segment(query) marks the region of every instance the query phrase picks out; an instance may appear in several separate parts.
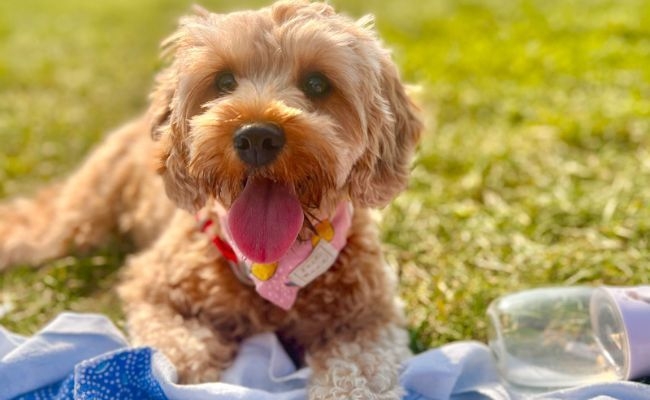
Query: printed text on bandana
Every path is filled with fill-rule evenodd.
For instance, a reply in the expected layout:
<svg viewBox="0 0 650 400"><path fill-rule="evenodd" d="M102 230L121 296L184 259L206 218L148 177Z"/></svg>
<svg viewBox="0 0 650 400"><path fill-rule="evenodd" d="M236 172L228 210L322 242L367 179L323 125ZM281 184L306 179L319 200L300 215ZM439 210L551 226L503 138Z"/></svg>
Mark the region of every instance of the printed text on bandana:
<svg viewBox="0 0 650 400"><path fill-rule="evenodd" d="M295 268L289 276L289 280L293 284L303 287L307 285L316 278L325 272L334 262L338 255L338 252L331 244L324 240L320 240L318 244L314 248L311 254L299 265Z"/></svg>

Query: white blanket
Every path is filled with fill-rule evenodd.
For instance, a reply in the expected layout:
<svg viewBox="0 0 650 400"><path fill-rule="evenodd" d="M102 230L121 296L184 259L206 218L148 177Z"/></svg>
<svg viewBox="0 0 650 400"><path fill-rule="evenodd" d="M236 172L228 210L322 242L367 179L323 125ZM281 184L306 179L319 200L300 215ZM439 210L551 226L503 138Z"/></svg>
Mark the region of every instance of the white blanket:
<svg viewBox="0 0 650 400"><path fill-rule="evenodd" d="M233 365L225 372L222 382L197 385L177 385L174 368L162 354L154 349L130 347L126 339L105 316L89 314L63 313L34 336L28 338L13 334L0 327L0 400L19 399L50 399L54 400L83 399L101 400L105 399L216 400L222 399L281 400L307 399L306 385L311 372L306 368L297 370L274 335L265 334L252 337L244 343ZM402 368L401 383L405 390L404 400L485 399L501 400L526 398L545 399L595 399L650 400L650 385L628 382L605 383L532 396L513 392L500 381L488 347L478 342L457 342L413 356Z"/></svg>

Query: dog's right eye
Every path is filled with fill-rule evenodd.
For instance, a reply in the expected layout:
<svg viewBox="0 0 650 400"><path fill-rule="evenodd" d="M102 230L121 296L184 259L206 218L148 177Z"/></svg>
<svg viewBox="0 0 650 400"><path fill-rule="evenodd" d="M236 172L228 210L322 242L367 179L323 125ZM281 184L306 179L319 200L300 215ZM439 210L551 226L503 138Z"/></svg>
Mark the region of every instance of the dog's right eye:
<svg viewBox="0 0 650 400"><path fill-rule="evenodd" d="M237 87L237 82L233 73L231 72L222 72L216 76L215 81L215 85L220 95L225 94L232 93Z"/></svg>

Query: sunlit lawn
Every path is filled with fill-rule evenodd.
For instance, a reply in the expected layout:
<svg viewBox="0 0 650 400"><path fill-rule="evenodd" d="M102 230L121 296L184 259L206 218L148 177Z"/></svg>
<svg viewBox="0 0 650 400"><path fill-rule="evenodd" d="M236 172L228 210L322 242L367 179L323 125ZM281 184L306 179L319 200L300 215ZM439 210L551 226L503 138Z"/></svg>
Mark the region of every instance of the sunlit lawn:
<svg viewBox="0 0 650 400"><path fill-rule="evenodd" d="M633 284L650 282L650 3L643 0L501 0L379 1L340 1L333 2L352 16L373 11L385 42L391 46L407 80L421 85L422 110L429 127L415 162L411 189L385 210L382 226L388 260L399 268L415 350L461 339L484 339L486 332L484 313L489 301L500 294L534 286L580 284ZM70 171L105 132L143 111L153 75L159 66L156 44L173 29L175 19L189 9L189 1L115 0L108 2L29 0L0 3L0 196L23 194ZM117 242L93 255L52 261L37 271L23 266L0 278L0 323L15 331L32 332L63 309L103 312L122 320L112 288L126 245ZM262 5L261 1L202 2L216 11Z"/></svg>

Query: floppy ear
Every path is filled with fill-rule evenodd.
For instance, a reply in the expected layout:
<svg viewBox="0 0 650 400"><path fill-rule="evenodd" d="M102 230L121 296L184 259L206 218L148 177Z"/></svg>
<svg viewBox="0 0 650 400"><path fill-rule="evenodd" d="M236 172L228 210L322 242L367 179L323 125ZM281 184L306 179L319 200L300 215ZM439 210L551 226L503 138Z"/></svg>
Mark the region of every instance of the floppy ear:
<svg viewBox="0 0 650 400"><path fill-rule="evenodd" d="M181 26L177 31L164 41L162 45L164 58L171 58L171 64L157 75L155 85L150 97L150 103L147 113L151 136L157 143L156 160L157 169L163 178L167 196L180 207L192 211L196 211L205 203L206 195L201 190L195 178L190 175L188 169L189 149L185 142L188 122L182 111L183 100L178 98L179 78L178 71L180 62L182 47L187 46L189 34L185 26L206 17L207 10L195 9L197 16L181 18Z"/></svg>
<svg viewBox="0 0 650 400"><path fill-rule="evenodd" d="M378 86L374 88L376 96L370 98L367 112L368 142L365 151L355 165L349 179L349 192L353 202L364 207L384 207L407 186L411 159L424 126L417 115L417 108L408 96L404 87L400 80L398 71L387 52L383 52Z"/></svg>
<svg viewBox="0 0 650 400"><path fill-rule="evenodd" d="M169 123L169 119L171 114L171 103L174 96L175 90L177 83L176 75L172 67L170 67L160 72L156 77L155 86L149 97L150 103L147 113L151 135L154 140L158 140L162 134L161 128L165 125Z"/></svg>

